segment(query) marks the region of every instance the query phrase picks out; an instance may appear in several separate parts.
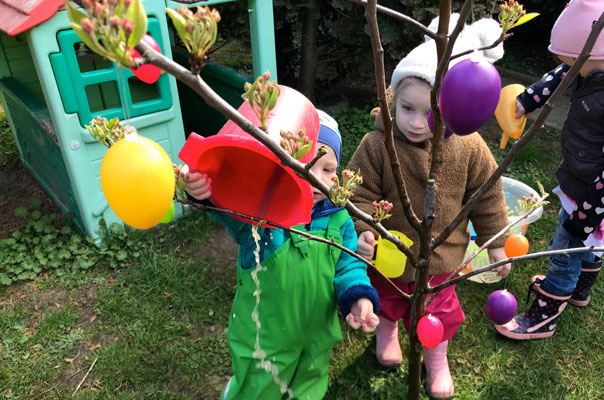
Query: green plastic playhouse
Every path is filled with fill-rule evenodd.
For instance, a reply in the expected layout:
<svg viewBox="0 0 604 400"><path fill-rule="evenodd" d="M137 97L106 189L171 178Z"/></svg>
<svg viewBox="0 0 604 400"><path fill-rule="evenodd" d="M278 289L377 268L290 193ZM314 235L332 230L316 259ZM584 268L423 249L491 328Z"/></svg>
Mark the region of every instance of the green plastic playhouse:
<svg viewBox="0 0 604 400"><path fill-rule="evenodd" d="M109 207L100 186L100 165L107 148L92 138L84 127L95 117L117 118L136 127L139 133L159 143L175 163L179 163L177 155L185 140L185 127L206 136L217 132L227 119L208 106L199 96L167 74L163 74L155 84L149 85L139 81L129 69L125 69L86 50L70 25L62 0L31 0L18 5L12 0L0 0L0 97L24 164L64 212L71 212L75 222L91 236L98 237L100 218L110 223L121 222ZM272 0L248 0L254 75L258 76L267 70L276 78ZM176 46L166 18L165 7L178 8L183 3L167 0L141 0L148 15L148 32L158 43L163 54L184 65L188 57L185 50ZM208 64L202 71L202 77L235 108L240 105L244 82L253 78L219 65ZM189 7L227 3L235 0L210 0L185 5Z"/></svg>

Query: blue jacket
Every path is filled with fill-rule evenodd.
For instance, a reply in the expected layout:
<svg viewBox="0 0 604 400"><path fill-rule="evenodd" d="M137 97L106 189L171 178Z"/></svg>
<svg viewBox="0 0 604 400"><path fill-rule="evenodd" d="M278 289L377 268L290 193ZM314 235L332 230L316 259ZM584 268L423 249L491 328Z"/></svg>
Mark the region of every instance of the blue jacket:
<svg viewBox="0 0 604 400"><path fill-rule="evenodd" d="M371 286L370 281L366 273L366 264L342 251L335 267L334 289L342 315L346 316L350 311L352 304L361 297L371 299L376 315L379 310L379 299L376 290ZM251 233L251 225L236 219L223 212L208 211L208 215L214 220L224 225L239 247L238 264L245 269L256 267L256 262L254 255L256 245ZM261 228L257 229L260 236L260 263L286 242L290 236L288 231L276 228ZM324 229L331 214L341 209L334 206L328 198L314 205L311 216L311 222L305 228L309 231L316 229ZM356 252L357 244L357 235L352 221L349 217L340 230L343 241L342 246Z"/></svg>

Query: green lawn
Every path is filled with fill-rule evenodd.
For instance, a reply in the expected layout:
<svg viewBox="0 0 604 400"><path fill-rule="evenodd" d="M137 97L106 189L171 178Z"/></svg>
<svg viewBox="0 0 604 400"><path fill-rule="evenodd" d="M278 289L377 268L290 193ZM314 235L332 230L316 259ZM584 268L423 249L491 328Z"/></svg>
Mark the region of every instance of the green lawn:
<svg viewBox="0 0 604 400"><path fill-rule="evenodd" d="M218 260L200 256L209 245L220 247L217 228L200 212L191 212L182 220L146 231L113 234L104 247L96 249L76 232L38 223L31 210L22 218L34 218L30 231L20 233L35 247L36 228L52 230L53 240L70 243L70 254L62 254L65 261L43 272L34 280L2 287L0 291L0 397L8 399L69 399L80 383L75 399L216 399L230 375L230 361L226 339L229 309L235 292L234 267ZM458 285L458 291L467 319L450 345L449 357L458 399L604 399L601 381L604 371L604 294L601 286L595 288L592 304L586 309L568 308L561 319L554 337L540 341L518 343L499 337L483 311L487 297L494 290L506 288L513 292L523 309L530 275L544 270L545 260L516 264L509 278L497 284L489 285L467 282ZM331 377L327 399L400 399L406 397L407 385L406 364L395 370L383 370L375 363L373 334L352 331L342 324L344 340L334 350L330 370ZM541 138L527 147L507 175L535 187L538 180L550 191L555 184L554 173L559 159L558 132L544 131ZM529 227L528 235L533 251L545 250L556 223L557 199L552 200L541 219ZM360 140L360 135L343 125L345 141ZM95 259L94 266L75 262L74 259ZM15 256L33 253L33 248L22 247ZM499 160L507 150L495 150L495 155ZM407 351L408 341L403 334L400 340ZM0 244L0 258L7 248Z"/></svg>

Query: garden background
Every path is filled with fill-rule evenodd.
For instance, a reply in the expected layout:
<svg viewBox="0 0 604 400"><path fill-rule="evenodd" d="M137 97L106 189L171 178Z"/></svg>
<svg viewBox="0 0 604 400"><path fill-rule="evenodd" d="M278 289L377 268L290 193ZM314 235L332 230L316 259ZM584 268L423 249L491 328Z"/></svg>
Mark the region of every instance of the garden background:
<svg viewBox="0 0 604 400"><path fill-rule="evenodd" d="M200 211L192 210L181 220L146 231L123 230L109 227L102 245L97 246L70 224L21 164L4 114L0 112L0 249L0 271L29 271L35 278L0 286L0 397L12 399L215 399L230 376L230 361L226 339L227 318L235 290L236 247L223 228L215 225ZM458 399L604 399L601 377L604 373L604 289L596 286L588 309L568 308L559 321L556 336L533 342L513 342L497 335L483 309L488 296L494 290L506 288L515 294L522 309L530 276L544 271L546 260L518 262L507 279L491 285L463 281L457 288L467 319L450 345L449 358ZM319 2L314 103L327 110L339 121L345 144L344 164L366 131L373 127L368 112L376 104L369 40L362 28L365 24L361 7L337 0ZM381 369L375 360L375 335L353 331L342 322L344 341L335 347L330 366L330 384L326 399L401 399L407 391L406 363L394 370ZM546 50L550 27L564 1L543 2L534 0L525 2L526 9L543 13L537 20L516 29L515 36L505 42L506 56L497 63L505 83L528 83L556 65ZM536 188L540 181L549 192L555 185L554 173L560 160L559 137L566 105L557 104L550 122L532 143L527 144L505 175ZM300 88L302 32L309 13L303 2L274 1L280 83ZM246 41L244 3L220 7L223 17L219 27L221 38L211 59L244 71L252 69ZM416 31L380 17L388 75L402 56L423 38ZM554 229L559 203L554 195L540 220L530 225L528 232L532 252L544 250ZM427 24L436 10L428 0L382 2ZM499 150L500 130L493 119L480 131L499 161L511 147ZM491 1L477 1L475 19L495 3ZM402 346L409 346L403 334Z"/></svg>

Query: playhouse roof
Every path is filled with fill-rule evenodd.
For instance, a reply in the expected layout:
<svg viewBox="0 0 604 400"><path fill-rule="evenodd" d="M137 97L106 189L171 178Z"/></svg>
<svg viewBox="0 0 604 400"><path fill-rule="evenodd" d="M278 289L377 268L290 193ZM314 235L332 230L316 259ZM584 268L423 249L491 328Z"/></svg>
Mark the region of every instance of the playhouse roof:
<svg viewBox="0 0 604 400"><path fill-rule="evenodd" d="M0 29L9 35L14 36L38 25L54 16L60 7L64 4L64 0L0 0Z"/></svg>

